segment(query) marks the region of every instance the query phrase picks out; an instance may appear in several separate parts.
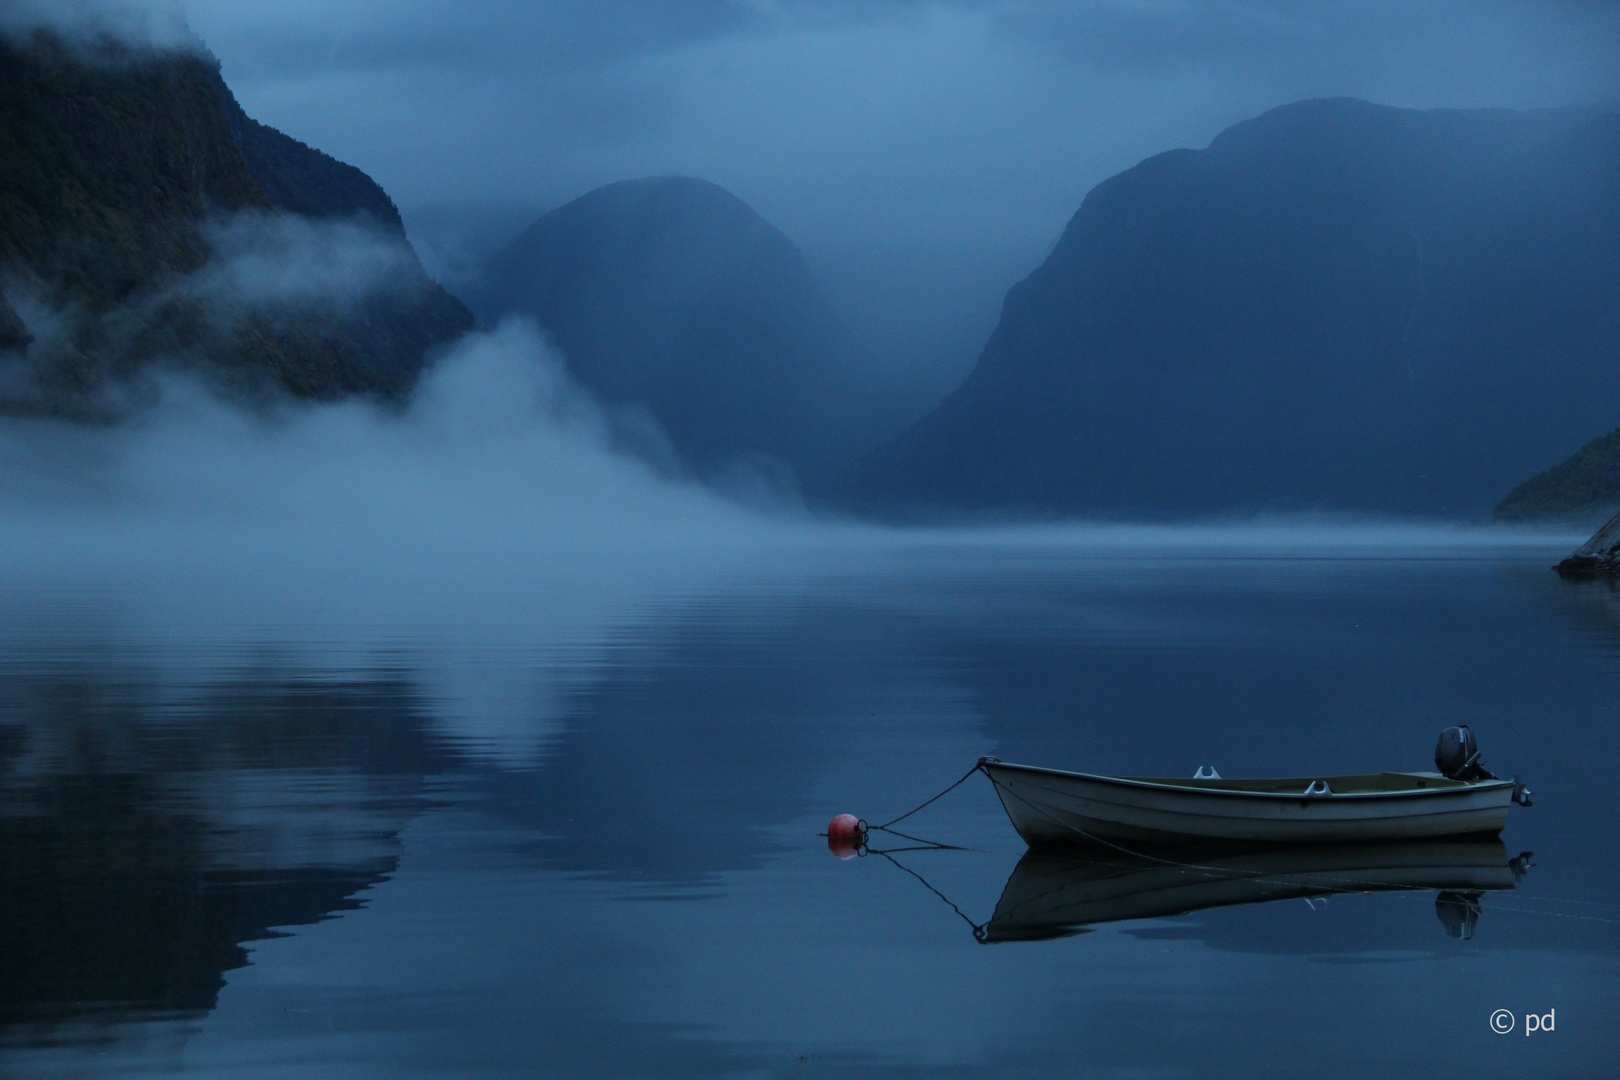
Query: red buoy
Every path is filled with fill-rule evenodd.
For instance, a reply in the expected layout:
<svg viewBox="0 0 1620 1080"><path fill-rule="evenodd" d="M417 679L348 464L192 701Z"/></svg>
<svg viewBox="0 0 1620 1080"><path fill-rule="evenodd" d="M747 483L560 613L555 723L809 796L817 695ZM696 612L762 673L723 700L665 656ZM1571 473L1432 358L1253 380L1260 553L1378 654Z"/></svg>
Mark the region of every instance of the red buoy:
<svg viewBox="0 0 1620 1080"><path fill-rule="evenodd" d="M867 826L864 821L849 814L839 814L829 824L827 832L829 850L843 860L855 856L865 841Z"/></svg>

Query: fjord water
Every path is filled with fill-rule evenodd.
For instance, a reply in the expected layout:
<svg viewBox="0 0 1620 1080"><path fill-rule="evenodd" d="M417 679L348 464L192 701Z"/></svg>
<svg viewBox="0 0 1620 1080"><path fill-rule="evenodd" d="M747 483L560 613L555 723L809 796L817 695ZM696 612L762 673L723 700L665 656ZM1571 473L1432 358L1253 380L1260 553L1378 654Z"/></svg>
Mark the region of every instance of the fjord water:
<svg viewBox="0 0 1620 1080"><path fill-rule="evenodd" d="M6 580L0 709L0 1073L30 1075L358 1076L1256 1076L1333 1071L1364 1076L1595 1076L1620 1052L1611 1013L1620 983L1620 900L1612 841L1620 816L1620 593L1548 572L1566 541L1454 529L1075 529L946 532L827 531L819 541L713 560L703 573L578 582L563 601L448 600L430 588L404 618L399 597L367 607L319 585L276 603L246 604L247 585L120 584L46 572ZM817 833L840 810L877 820L908 810L983 756L1104 772L1185 775L1207 763L1229 776L1426 768L1436 732L1461 721L1477 729L1490 767L1528 779L1538 804L1511 814L1506 854L1535 853L1516 890L1485 893L1472 939L1447 937L1430 890L1338 895L1115 923L1059 940L980 945L968 924L987 919L1023 849L981 776L908 821L908 831L970 849L896 855L964 914L885 858L833 859ZM1524 1016L1552 1014L1554 1031L1524 1034ZM1506 1036L1488 1026L1499 1008L1517 1018Z"/></svg>

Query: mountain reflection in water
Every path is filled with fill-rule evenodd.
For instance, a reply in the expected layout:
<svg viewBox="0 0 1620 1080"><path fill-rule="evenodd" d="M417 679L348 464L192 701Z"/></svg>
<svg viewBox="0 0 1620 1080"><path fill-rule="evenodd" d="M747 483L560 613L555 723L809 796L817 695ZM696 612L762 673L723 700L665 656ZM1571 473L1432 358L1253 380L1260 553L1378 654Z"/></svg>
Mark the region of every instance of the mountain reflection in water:
<svg viewBox="0 0 1620 1080"><path fill-rule="evenodd" d="M357 894L384 880L397 867L400 827L425 806L424 778L450 763L426 735L410 689L393 677L335 683L263 671L175 701L150 672L71 666L6 679L0 767L0 1042L103 1038L102 1023L211 1010L227 971L247 964L243 943L279 935L271 928L307 924L363 905ZM76 1034L56 1030L77 1021Z"/></svg>

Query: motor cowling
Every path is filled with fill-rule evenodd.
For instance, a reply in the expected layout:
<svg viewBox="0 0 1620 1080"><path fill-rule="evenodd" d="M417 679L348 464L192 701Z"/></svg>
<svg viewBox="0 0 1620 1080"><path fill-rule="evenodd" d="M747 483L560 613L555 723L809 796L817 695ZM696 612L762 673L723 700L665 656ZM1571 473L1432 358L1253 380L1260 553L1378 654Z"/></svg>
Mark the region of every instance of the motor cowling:
<svg viewBox="0 0 1620 1080"><path fill-rule="evenodd" d="M1496 778L1479 762L1480 754L1475 736L1467 725L1458 725L1444 730L1440 734L1435 753L1435 763L1441 774L1453 780L1466 781Z"/></svg>

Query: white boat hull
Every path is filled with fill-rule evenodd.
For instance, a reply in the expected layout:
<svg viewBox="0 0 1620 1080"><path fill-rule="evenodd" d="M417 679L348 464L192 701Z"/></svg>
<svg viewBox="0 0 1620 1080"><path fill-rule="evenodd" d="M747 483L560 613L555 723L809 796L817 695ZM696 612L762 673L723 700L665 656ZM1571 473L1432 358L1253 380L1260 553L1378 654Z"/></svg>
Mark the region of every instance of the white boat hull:
<svg viewBox="0 0 1620 1080"><path fill-rule="evenodd" d="M982 764L1017 831L1031 847L1117 841L1171 843L1192 838L1265 843L1337 843L1499 833L1505 825L1515 785L1507 779L1463 783L1428 774L1381 774L1369 777L1308 777L1259 781L1199 781L1101 776L1010 764L987 759ZM1307 787L1325 781L1332 794L1306 795ZM1407 786L1384 790L1366 790L1379 783Z"/></svg>

